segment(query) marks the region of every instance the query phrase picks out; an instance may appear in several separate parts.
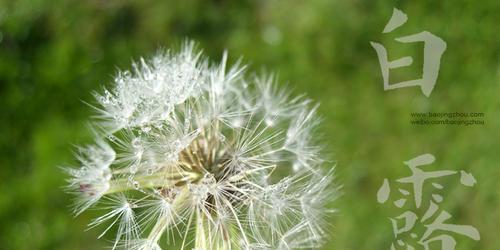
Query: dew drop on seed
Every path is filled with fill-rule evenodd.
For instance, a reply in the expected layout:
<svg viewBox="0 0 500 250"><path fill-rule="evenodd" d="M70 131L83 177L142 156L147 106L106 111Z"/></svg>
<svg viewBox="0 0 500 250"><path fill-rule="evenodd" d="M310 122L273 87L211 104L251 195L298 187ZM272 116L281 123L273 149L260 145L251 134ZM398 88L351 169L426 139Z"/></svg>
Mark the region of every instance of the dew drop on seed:
<svg viewBox="0 0 500 250"><path fill-rule="evenodd" d="M115 142L117 138L115 137L117 136L111 135L110 135L107 137L109 141L114 142Z"/></svg>
<svg viewBox="0 0 500 250"><path fill-rule="evenodd" d="M163 128L163 124L162 123L159 123L155 124L155 127L158 129L162 129Z"/></svg>
<svg viewBox="0 0 500 250"><path fill-rule="evenodd" d="M134 148L140 148L141 146L141 142L139 138L134 138L131 143Z"/></svg>
<svg viewBox="0 0 500 250"><path fill-rule="evenodd" d="M226 137L221 133L219 133L218 138L221 142L225 142L226 141Z"/></svg>
<svg viewBox="0 0 500 250"><path fill-rule="evenodd" d="M168 161L172 161L176 160L176 156L175 154L171 152L167 152L166 154L165 152L165 156Z"/></svg>
<svg viewBox="0 0 500 250"><path fill-rule="evenodd" d="M132 166L131 164L129 171L131 174L135 174L136 173L138 169L138 165L137 164L133 164Z"/></svg>
<svg viewBox="0 0 500 250"><path fill-rule="evenodd" d="M140 148L136 150L135 155L136 158L141 159L144 152L145 151L141 148Z"/></svg>
<svg viewBox="0 0 500 250"><path fill-rule="evenodd" d="M182 144L180 140L175 140L173 143L174 148L177 150L181 148L182 148Z"/></svg>
<svg viewBox="0 0 500 250"><path fill-rule="evenodd" d="M212 186L216 184L216 180L213 174L209 173L207 173L207 175L206 173L201 181L201 183L208 186Z"/></svg>
<svg viewBox="0 0 500 250"><path fill-rule="evenodd" d="M143 132L148 133L151 129L151 127L149 126L142 126L141 129Z"/></svg>

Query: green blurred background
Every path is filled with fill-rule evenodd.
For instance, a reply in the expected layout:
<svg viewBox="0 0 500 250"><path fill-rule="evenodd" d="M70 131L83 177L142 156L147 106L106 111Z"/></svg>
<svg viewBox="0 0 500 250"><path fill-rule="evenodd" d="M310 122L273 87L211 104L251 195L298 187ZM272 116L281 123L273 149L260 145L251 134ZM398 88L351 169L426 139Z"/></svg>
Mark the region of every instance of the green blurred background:
<svg viewBox="0 0 500 250"><path fill-rule="evenodd" d="M440 183L445 186L441 208L453 214L452 223L475 226L482 233L480 242L456 234L457 249L500 249L499 227L500 219L500 86L500 3L496 0L474 1L374 1L370 0L268 1L120 1L0 0L0 249L101 249L108 244L105 239L96 240L99 230L83 231L95 212L88 212L74 219L70 211L71 197L62 191L65 177L59 167L76 163L72 155L73 145L91 142L91 137L86 125L92 110L81 101L92 101L91 92L110 82L118 68L127 69L133 59L153 54L159 47L175 47L186 38L194 39L209 57L218 61L226 48L233 62L241 56L252 70L268 69L278 72L281 80L297 94L304 93L321 103L319 112L324 118L322 131L337 165L337 180L344 185L344 196L333 204L340 210L331 220L332 232L324 249L388 249L393 237L389 218L402 212L390 204L377 204L376 192L385 177L393 180L410 174L402 162L424 153L433 153L438 160L426 169L466 170L473 173L479 183L473 188L464 188L456 178L444 178ZM384 92L377 55L368 42L376 41L385 44L392 58L410 55L415 59L414 65L404 70L395 72L394 82L421 77L422 46L397 44L393 38L416 33L427 30L446 40L448 47L442 59L439 79L429 99L416 88L406 88ZM485 126L454 126L450 125L418 126L410 124L410 112L485 112ZM381 34L395 6L408 14L409 22L391 34Z"/></svg>

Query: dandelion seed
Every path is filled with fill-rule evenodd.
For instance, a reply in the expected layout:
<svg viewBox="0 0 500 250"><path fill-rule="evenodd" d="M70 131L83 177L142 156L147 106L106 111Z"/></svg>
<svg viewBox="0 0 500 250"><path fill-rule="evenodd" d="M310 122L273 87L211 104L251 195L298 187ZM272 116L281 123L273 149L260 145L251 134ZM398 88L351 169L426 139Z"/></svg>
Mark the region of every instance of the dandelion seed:
<svg viewBox="0 0 500 250"><path fill-rule="evenodd" d="M94 94L97 101L95 123L104 131L97 136L96 145L80 148L77 158L81 164L80 168L67 170L70 176L68 188L76 195L75 213L79 214L93 205L108 210L89 224L89 228L104 227L102 236L112 231L116 232L112 249L158 250L163 243L183 249L215 250L244 249L296 249L321 247L328 228L328 215L335 211L328 204L338 196L338 189L333 183L332 171L323 172L322 146L316 143L314 131L319 122L316 113L317 106L311 106L311 101L302 96L292 98L290 93L279 88L275 77L267 76L248 78L239 63L227 70L227 53L223 54L221 64L212 64L195 50L193 43L186 43L180 52L162 52L148 60L141 59L132 65L133 70L119 72L110 88Z"/></svg>

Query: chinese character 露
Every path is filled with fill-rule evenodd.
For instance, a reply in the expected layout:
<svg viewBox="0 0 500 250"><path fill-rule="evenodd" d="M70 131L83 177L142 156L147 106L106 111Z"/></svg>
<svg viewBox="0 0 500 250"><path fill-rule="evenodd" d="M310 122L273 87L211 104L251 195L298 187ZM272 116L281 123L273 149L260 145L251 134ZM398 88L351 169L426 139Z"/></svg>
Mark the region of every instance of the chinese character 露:
<svg viewBox="0 0 500 250"><path fill-rule="evenodd" d="M394 218L390 218L396 243L391 243L391 250L399 249L414 250L416 245L426 250L431 249L431 245L438 245L443 250L454 250L457 243L452 234L465 236L477 241L481 238L477 229L469 225L460 225L452 224L448 222L452 217L447 211L440 209L439 204L443 201L443 197L437 193L433 193L425 206L422 205L424 185L428 184L432 185L433 190L441 191L444 187L435 181L441 177L458 175L457 171L448 170L432 171L426 171L421 168L431 164L435 161L435 157L430 154L423 154L403 163L411 170L411 175L395 180L402 185L409 185L410 189L400 188L398 190L402 197L393 202L396 207L401 209L406 205L408 200L412 195L416 210L409 209ZM388 179L385 179L377 194L377 202L384 203L388 201L391 191L390 185ZM460 182L465 186L472 187L476 182L475 178L469 173L462 170L460 173ZM425 229L423 234L419 236L413 231L418 222ZM416 240L415 244L402 240L403 233ZM423 215L419 218L417 212L422 211ZM422 207L426 207L422 210L418 210Z"/></svg>

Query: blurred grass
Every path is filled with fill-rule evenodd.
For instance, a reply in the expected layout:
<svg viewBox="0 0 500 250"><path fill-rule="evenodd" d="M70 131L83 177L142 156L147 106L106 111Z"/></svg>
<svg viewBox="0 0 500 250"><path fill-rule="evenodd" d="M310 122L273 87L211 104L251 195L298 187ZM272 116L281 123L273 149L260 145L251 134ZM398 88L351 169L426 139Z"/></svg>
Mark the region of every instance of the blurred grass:
<svg viewBox="0 0 500 250"><path fill-rule="evenodd" d="M454 180L446 183L444 208L453 215L453 223L475 226L481 232L481 241L475 242L457 235L458 249L500 249L498 225L500 218L499 178L500 146L500 81L499 44L500 4L497 0L477 1L306 1L137 1L120 1L0 0L0 249L101 249L107 242L96 239L97 230L83 232L93 212L73 218L68 207L72 198L61 190L65 176L57 167L75 163L71 154L72 145L90 142L90 137L85 124L92 111L81 101L92 101L91 92L110 82L117 68L127 68L132 59L152 54L158 47L171 47L186 38L197 40L208 56L218 60L226 47L234 62L241 54L252 70L268 69L277 71L281 79L297 93L304 92L321 103L320 112L324 119L322 131L338 164L338 180L344 184L345 195L335 204L341 210L331 222L333 230L325 249L387 249L393 237L388 217L400 214L389 206L376 203L376 191L384 178L395 179L409 174L402 162L420 154L430 152L438 159L429 169L465 169L473 173L479 182L473 189L465 189ZM384 92L377 57L369 41L379 41L393 49L394 58L408 54L414 56L417 64L422 47L404 48L390 40L397 36L416 33L426 29L444 39L449 47L443 56L438 82L430 98L426 99L416 87ZM442 126L413 126L409 124L410 112L485 112L487 125L466 127ZM382 35L381 31L390 17L394 6L408 13L409 22L389 36ZM397 75L403 78L415 78L422 73L417 67Z"/></svg>

